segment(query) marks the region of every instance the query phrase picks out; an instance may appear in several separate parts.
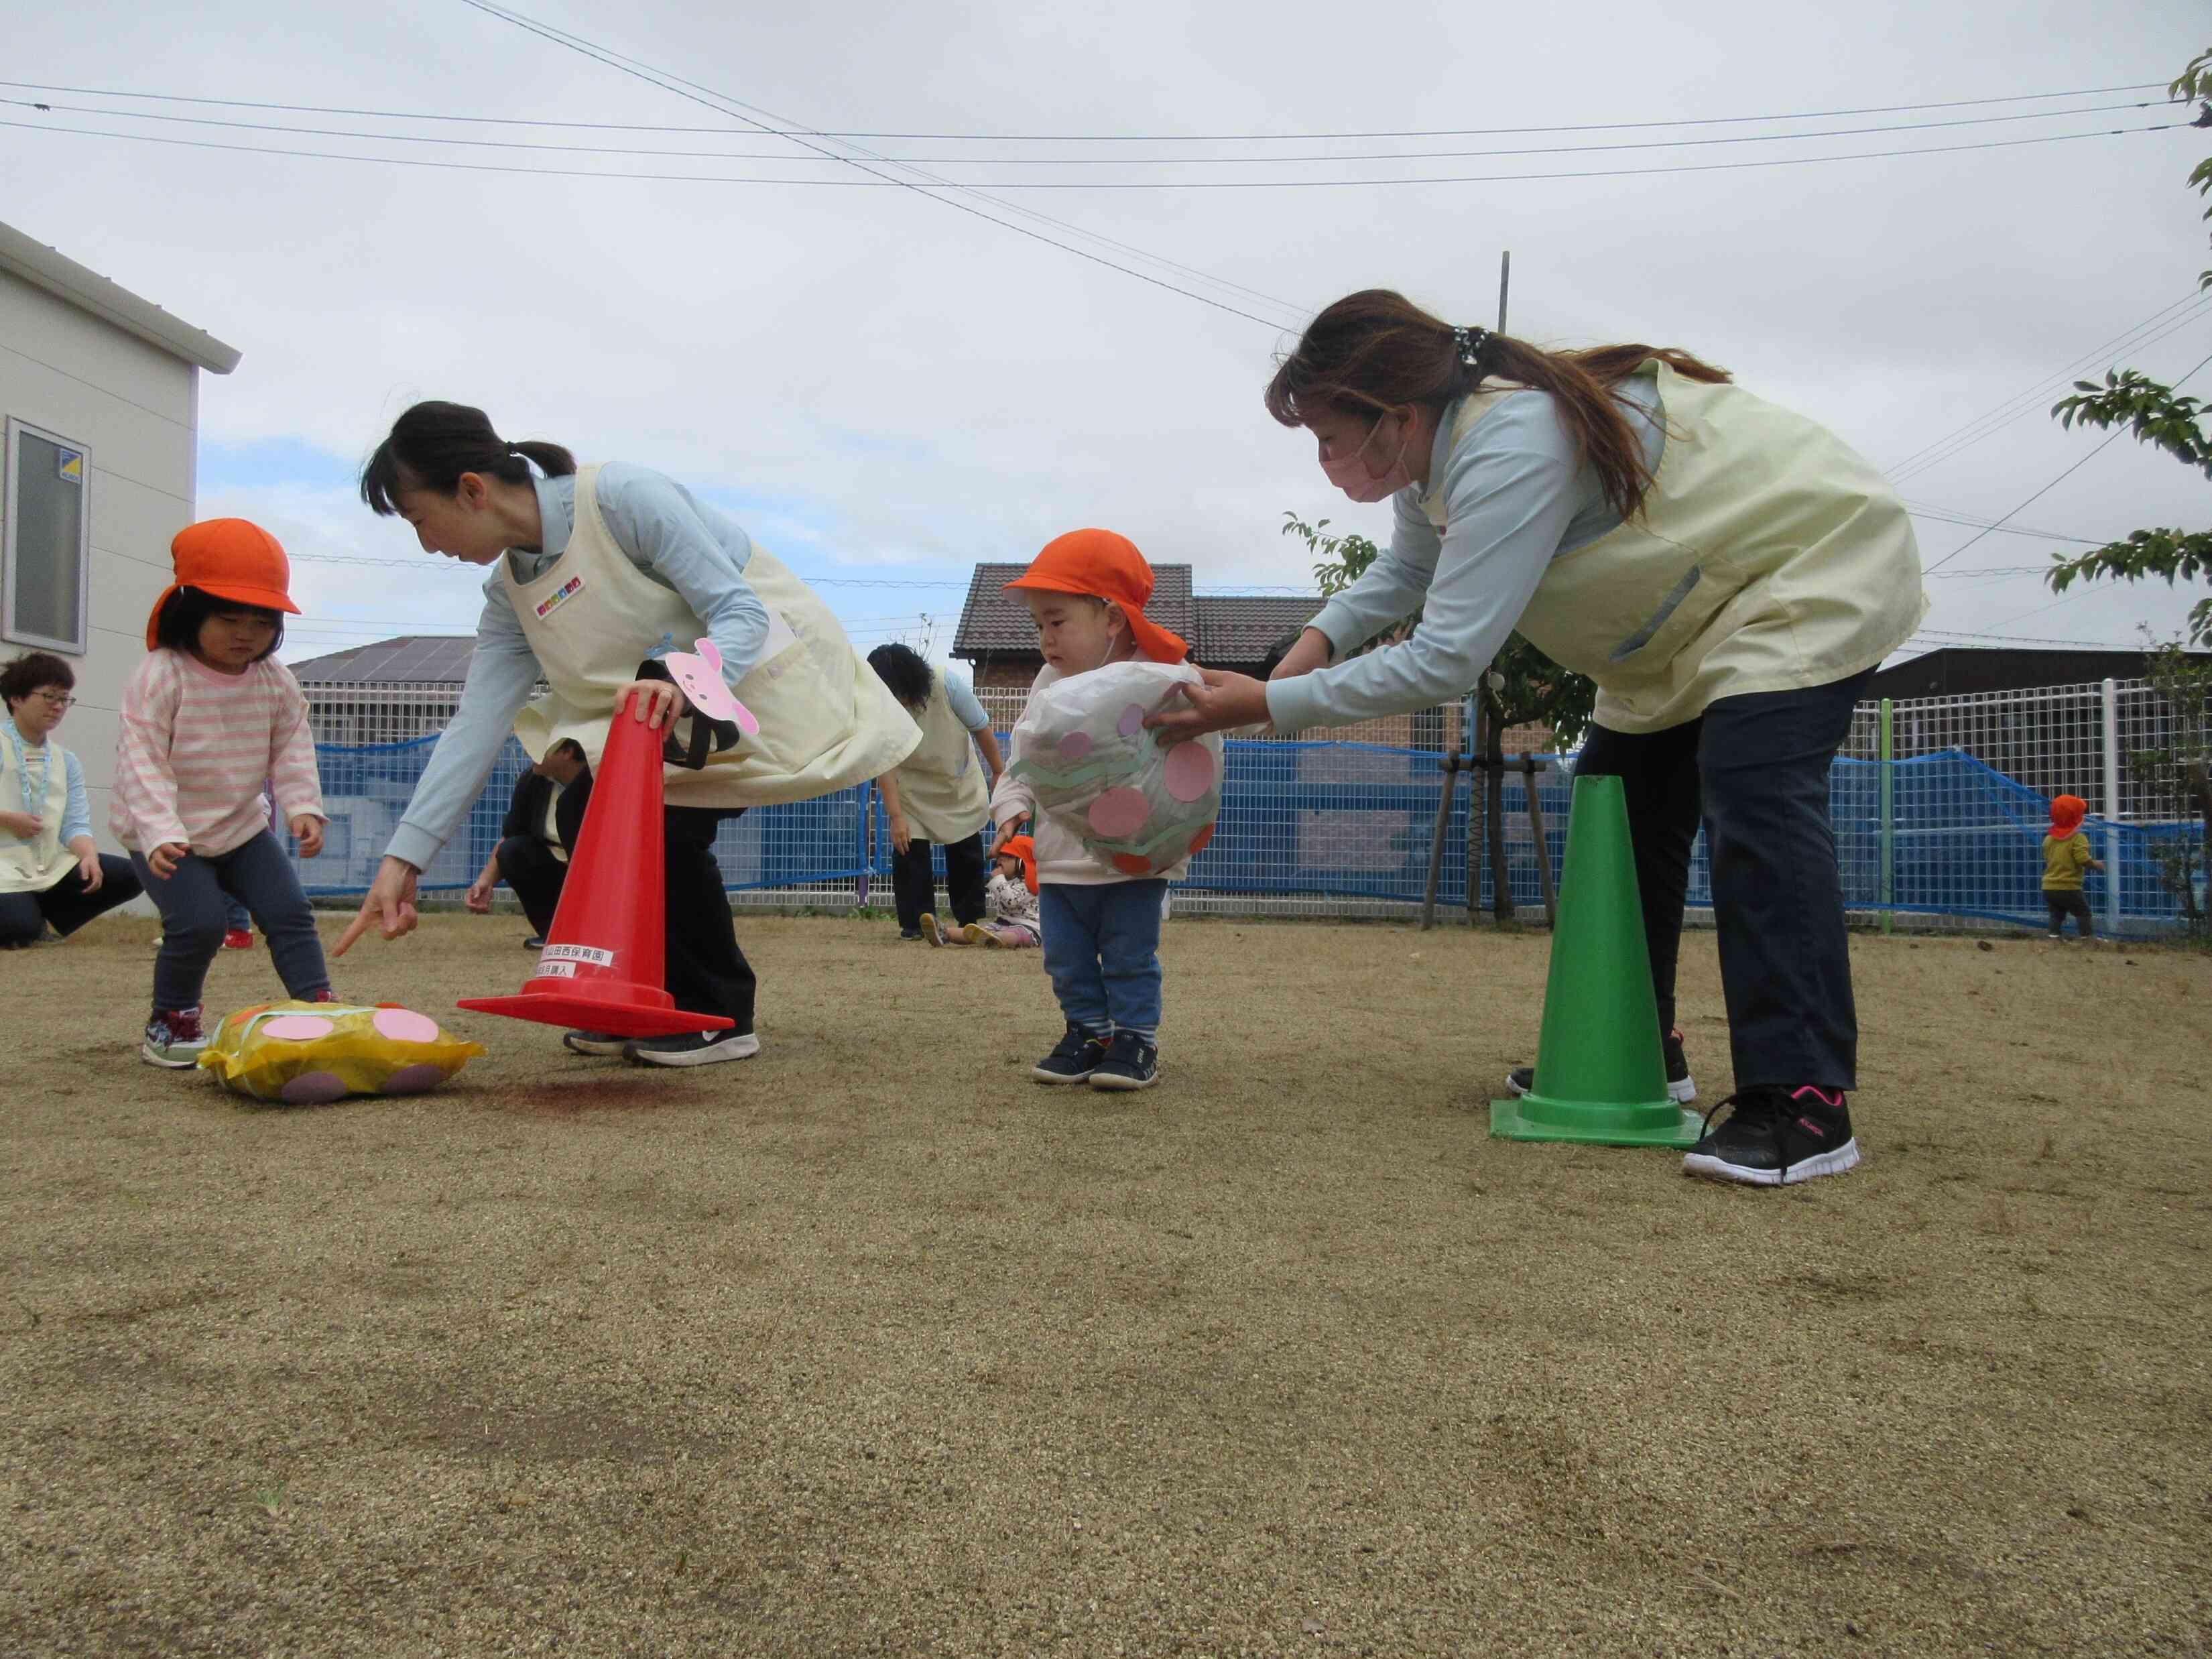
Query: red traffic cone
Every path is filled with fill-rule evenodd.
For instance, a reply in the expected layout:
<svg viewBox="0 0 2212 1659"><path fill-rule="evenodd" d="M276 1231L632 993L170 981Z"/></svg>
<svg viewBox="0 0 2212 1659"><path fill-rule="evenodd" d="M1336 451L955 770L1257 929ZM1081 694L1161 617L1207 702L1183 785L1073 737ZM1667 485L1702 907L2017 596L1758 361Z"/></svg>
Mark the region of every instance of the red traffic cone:
<svg viewBox="0 0 2212 1659"><path fill-rule="evenodd" d="M633 717L627 700L617 711L538 972L516 996L460 1000L459 1008L627 1037L647 1037L730 1029L732 1019L678 1010L663 986L665 950L662 733Z"/></svg>

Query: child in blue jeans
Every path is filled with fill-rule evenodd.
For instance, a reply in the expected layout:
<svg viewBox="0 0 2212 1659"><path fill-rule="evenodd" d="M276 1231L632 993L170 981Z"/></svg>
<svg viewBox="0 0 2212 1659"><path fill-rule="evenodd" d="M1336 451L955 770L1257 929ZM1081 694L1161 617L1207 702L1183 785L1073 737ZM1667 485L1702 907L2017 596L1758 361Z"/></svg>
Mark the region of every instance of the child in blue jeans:
<svg viewBox="0 0 2212 1659"><path fill-rule="evenodd" d="M1158 951L1168 878L1183 868L1179 861L1164 874L1132 875L1087 848L1079 836L1053 813L1040 814L1030 786L1009 767L993 793L992 819L1001 827L995 853L1029 824L1035 847L1044 963L1066 1024L1062 1040L1031 1072L1040 1084L1087 1084L1103 1090L1144 1090L1157 1083L1164 979ZM1119 534L1096 529L1073 532L1049 543L1008 590L1020 592L1034 616L1044 664L1031 688L1031 696L1064 679L1139 658L1163 664L1182 664L1188 653L1184 641L1144 616L1153 574L1135 547Z"/></svg>

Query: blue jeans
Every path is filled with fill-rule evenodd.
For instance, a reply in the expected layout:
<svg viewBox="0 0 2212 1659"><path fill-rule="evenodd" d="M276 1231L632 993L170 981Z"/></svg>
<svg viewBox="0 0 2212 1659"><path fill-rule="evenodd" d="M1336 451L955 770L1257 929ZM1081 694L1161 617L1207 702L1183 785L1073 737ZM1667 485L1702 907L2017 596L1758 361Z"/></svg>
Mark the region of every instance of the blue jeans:
<svg viewBox="0 0 2212 1659"><path fill-rule="evenodd" d="M303 1000L330 987L328 974L313 913L289 859L273 835L264 830L228 854L209 859L188 853L167 880L155 875L141 853L132 853L132 867L162 916L162 942L155 963L154 1006L158 1012L198 1007L207 969L221 947L233 901L243 901L266 937L280 977L292 998Z"/></svg>
<svg viewBox="0 0 2212 1659"><path fill-rule="evenodd" d="M1163 973L1158 955L1165 879L1155 878L1094 884L1043 884L1039 892L1044 963L1066 1021L1101 1036L1127 1029L1155 1041L1162 1013Z"/></svg>

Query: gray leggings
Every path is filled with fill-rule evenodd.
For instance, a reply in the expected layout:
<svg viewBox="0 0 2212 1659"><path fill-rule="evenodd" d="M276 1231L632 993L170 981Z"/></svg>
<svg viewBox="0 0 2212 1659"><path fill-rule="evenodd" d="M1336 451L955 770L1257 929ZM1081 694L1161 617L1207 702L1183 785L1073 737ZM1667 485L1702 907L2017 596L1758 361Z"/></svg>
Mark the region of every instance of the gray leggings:
<svg viewBox="0 0 2212 1659"><path fill-rule="evenodd" d="M208 969L222 945L232 900L242 901L268 941L274 963L288 992L295 1000L306 1000L330 986L327 969L313 915L291 862L273 835L264 830L230 853L210 858L187 854L167 880L155 875L140 852L131 854L133 867L163 918L162 942L155 964L153 1006L157 1012L198 1008Z"/></svg>

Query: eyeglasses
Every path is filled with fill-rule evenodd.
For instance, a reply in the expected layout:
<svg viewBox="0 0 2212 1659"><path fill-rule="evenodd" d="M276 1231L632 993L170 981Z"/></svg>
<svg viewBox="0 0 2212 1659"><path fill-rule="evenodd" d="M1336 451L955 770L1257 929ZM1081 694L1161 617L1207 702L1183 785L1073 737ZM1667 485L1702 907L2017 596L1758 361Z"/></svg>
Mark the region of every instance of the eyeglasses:
<svg viewBox="0 0 2212 1659"><path fill-rule="evenodd" d="M53 708L65 710L74 705L77 700L68 693L56 693L42 690L33 694Z"/></svg>

